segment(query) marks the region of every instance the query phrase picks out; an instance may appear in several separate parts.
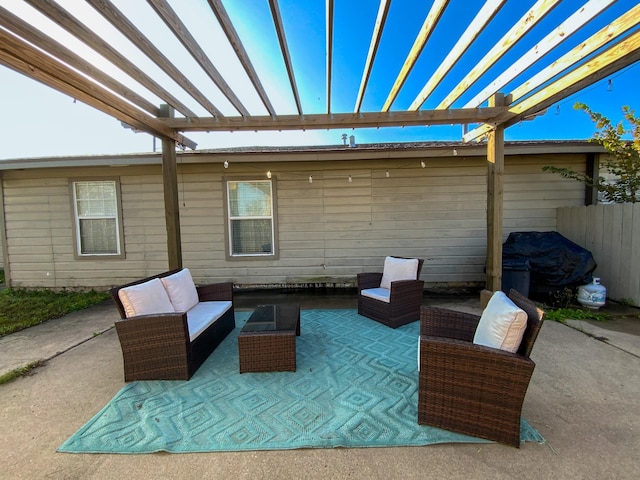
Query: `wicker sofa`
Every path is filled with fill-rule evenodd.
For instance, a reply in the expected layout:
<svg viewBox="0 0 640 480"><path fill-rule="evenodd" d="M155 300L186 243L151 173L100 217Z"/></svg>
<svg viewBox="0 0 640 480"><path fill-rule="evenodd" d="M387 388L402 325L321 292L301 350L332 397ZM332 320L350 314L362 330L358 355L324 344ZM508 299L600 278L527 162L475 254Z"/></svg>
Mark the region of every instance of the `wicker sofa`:
<svg viewBox="0 0 640 480"><path fill-rule="evenodd" d="M188 380L222 341L236 327L233 302L233 284L229 282L195 286L188 269L168 271L113 288L109 291L122 318L115 325L123 353L125 381L142 380ZM170 302L163 295L163 288Z"/></svg>

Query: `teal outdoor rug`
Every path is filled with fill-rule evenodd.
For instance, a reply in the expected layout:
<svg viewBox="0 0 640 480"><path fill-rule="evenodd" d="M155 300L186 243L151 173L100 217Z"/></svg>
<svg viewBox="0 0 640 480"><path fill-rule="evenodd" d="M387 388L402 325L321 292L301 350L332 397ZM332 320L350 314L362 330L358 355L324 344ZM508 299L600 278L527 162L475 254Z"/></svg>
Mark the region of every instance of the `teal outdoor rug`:
<svg viewBox="0 0 640 480"><path fill-rule="evenodd" d="M128 384L92 419L61 446L57 451L72 453L147 453L164 451L173 453L348 447L416 446L452 442L484 443L488 441L417 424L417 341L420 325L416 322L394 330L357 314L356 310L302 310L301 315L301 336L297 338L297 372L249 373L239 374L237 334L251 312L236 312L236 328L222 343L189 381L138 381ZM540 442L544 439L523 419L521 429L521 441Z"/></svg>

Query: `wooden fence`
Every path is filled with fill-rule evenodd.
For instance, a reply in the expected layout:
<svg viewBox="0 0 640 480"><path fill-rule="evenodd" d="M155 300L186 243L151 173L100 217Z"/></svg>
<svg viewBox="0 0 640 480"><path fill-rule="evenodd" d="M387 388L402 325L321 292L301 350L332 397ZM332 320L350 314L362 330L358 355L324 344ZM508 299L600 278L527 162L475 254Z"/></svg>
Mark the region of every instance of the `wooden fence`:
<svg viewBox="0 0 640 480"><path fill-rule="evenodd" d="M557 231L579 245L591 251L598 265L594 274L607 289L607 296L611 299L630 302L640 307L640 204L623 204L598 205L558 208L557 213Z"/></svg>

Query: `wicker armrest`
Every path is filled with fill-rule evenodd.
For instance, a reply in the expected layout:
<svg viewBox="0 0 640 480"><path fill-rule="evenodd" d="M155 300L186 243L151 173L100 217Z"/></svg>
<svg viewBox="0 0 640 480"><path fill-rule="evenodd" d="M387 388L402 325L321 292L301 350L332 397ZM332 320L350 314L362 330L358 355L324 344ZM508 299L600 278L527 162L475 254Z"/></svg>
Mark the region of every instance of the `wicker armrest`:
<svg viewBox="0 0 640 480"><path fill-rule="evenodd" d="M127 347L137 345L136 349L143 345L175 344L184 346L189 337L186 315L185 313L165 313L161 314L142 315L116 321L115 325L124 351Z"/></svg>
<svg viewBox="0 0 640 480"><path fill-rule="evenodd" d="M397 301L401 301L402 299L413 298L418 298L422 301L424 286L424 281L420 280L403 280L401 281L397 281L391 282L390 295L390 302L393 303Z"/></svg>
<svg viewBox="0 0 640 480"><path fill-rule="evenodd" d="M484 397L495 396L495 402L504 397L523 399L529 384L530 379L536 364L530 359L517 354L458 340L420 336L420 373L421 381L427 381L431 378L437 379L439 385L447 384L451 390L462 389L457 394L463 397L469 396Z"/></svg>
<svg viewBox="0 0 640 480"><path fill-rule="evenodd" d="M357 274L358 290L380 287L380 283L382 279L382 272L365 272Z"/></svg>
<svg viewBox="0 0 640 480"><path fill-rule="evenodd" d="M420 334L426 336L441 337L462 340L468 342L472 342L480 318L479 316L463 312L433 307L421 306L420 317Z"/></svg>
<svg viewBox="0 0 640 480"><path fill-rule="evenodd" d="M222 283L209 284L196 287L200 301L219 301L224 300L233 301L233 282L224 282Z"/></svg>

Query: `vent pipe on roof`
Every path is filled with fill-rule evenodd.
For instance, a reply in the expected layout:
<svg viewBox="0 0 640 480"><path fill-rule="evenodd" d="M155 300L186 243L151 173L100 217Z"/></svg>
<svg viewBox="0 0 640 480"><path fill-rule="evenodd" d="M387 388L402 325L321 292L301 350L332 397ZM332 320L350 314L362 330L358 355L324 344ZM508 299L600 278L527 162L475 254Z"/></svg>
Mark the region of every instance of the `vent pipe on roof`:
<svg viewBox="0 0 640 480"><path fill-rule="evenodd" d="M349 137L349 146L352 148L356 147L355 138L354 134Z"/></svg>

